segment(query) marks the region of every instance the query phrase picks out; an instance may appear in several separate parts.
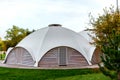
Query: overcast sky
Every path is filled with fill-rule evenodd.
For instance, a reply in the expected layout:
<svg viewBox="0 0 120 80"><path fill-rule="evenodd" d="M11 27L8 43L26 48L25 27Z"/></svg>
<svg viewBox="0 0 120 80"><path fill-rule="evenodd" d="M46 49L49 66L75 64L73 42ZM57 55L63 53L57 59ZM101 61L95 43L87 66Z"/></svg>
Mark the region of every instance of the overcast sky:
<svg viewBox="0 0 120 80"><path fill-rule="evenodd" d="M13 25L15 25L22 28L26 29L27 28L30 30L36 29L35 30L48 26L50 24L54 23L61 24L62 26L70 29L77 32L84 30L87 27L89 27L87 23L89 22L89 19L88 14L91 12L93 16L97 17L98 14L103 12L103 8L112 6L111 5L111 4L115 6L116 4L116 0L0 0L0 37L4 37L6 32L10 27L11 29Z"/></svg>

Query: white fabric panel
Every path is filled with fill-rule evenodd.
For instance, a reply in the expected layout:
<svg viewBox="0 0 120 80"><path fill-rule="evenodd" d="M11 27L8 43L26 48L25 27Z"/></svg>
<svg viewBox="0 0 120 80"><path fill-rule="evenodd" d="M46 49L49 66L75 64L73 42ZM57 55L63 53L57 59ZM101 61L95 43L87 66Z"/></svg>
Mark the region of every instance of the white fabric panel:
<svg viewBox="0 0 120 80"><path fill-rule="evenodd" d="M88 41L78 34L72 31L62 27L59 27L59 30L58 27L50 27L49 31L47 33L46 37L45 37L43 42L44 46L43 44L40 50L40 53L44 53L43 54L47 52L49 50L55 47L62 46L67 46L73 48L77 50L81 53L83 53L81 54L85 57L89 64L91 64L90 61L91 61L90 56L91 53L88 52L91 50L89 50L92 46L90 45ZM40 58L44 55L42 55L38 58Z"/></svg>
<svg viewBox="0 0 120 80"><path fill-rule="evenodd" d="M94 48L92 45L90 45L88 41L80 35L77 33L71 30L61 27L56 27L52 26L54 27L46 27L38 30L29 35L20 42L16 47L20 47L18 46L25 48L31 55L34 61L36 61L35 67L36 66L37 66L39 61L47 51L51 50L53 48L61 46L67 46L77 50L78 51L85 57L89 64L91 64L91 55L93 54Z"/></svg>
<svg viewBox="0 0 120 80"><path fill-rule="evenodd" d="M14 52L12 51L10 55L8 55L5 62L8 64L16 64L17 62L16 57Z"/></svg>
<svg viewBox="0 0 120 80"><path fill-rule="evenodd" d="M25 65L33 66L35 62L33 60L31 56L27 51L23 51L22 54L23 55L22 58L22 64Z"/></svg>
<svg viewBox="0 0 120 80"><path fill-rule="evenodd" d="M91 38L96 36L95 35L95 34L90 31L82 31L78 33L90 43L94 42L95 41ZM94 47L96 46L91 44L91 47L86 49L90 50L89 51L89 56L88 54L89 57L90 62L91 61L93 53L96 47ZM86 50L85 49L85 51L86 51Z"/></svg>
<svg viewBox="0 0 120 80"><path fill-rule="evenodd" d="M32 56L33 60L38 61L40 61L38 59L38 55L40 55L39 51L44 40L44 37L47 37L45 36L48 31L49 28L43 28L39 30L38 30L31 34L27 37L24 37L26 38L22 40L17 46L23 47L27 50L29 51L29 52Z"/></svg>
<svg viewBox="0 0 120 80"><path fill-rule="evenodd" d="M14 47L10 47L10 49L9 47L6 53L5 58L3 62L4 64L6 60L9 53L13 48Z"/></svg>
<svg viewBox="0 0 120 80"><path fill-rule="evenodd" d="M90 42L94 42L92 38L93 37L95 37L95 34L90 31L82 31L78 33L88 41Z"/></svg>
<svg viewBox="0 0 120 80"><path fill-rule="evenodd" d="M34 62L31 56L25 49L18 47L14 49L9 53L9 54L7 58L7 59L6 63L9 64L15 64L22 65L33 66L34 64Z"/></svg>

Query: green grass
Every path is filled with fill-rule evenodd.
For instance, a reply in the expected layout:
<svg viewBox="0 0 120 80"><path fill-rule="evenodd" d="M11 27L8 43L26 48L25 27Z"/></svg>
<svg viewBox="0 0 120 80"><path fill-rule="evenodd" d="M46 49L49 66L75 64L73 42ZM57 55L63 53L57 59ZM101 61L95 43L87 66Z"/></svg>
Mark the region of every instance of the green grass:
<svg viewBox="0 0 120 80"><path fill-rule="evenodd" d="M71 69L55 70L54 69L52 70L35 69L22 69L6 68L0 67L0 80L109 80L109 78L104 76L98 69Z"/></svg>
<svg viewBox="0 0 120 80"><path fill-rule="evenodd" d="M111 79L105 76L101 73L96 73L98 74L93 74L79 75L73 76L60 78L54 79L57 80L109 80ZM52 79L47 79L50 80L54 80Z"/></svg>

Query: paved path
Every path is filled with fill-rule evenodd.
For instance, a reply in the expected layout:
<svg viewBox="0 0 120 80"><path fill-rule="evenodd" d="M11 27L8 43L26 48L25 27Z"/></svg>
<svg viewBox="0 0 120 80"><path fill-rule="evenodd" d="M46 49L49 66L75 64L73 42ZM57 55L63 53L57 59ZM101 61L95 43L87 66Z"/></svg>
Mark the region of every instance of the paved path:
<svg viewBox="0 0 120 80"><path fill-rule="evenodd" d="M51 68L45 67L47 68L43 67L31 67L18 65L15 65L3 64L3 61L0 60L0 67L5 67L14 68L18 68L31 69L74 69L87 68L99 68L98 65L92 65L88 66L76 67L67 67L67 68L63 66L59 67Z"/></svg>

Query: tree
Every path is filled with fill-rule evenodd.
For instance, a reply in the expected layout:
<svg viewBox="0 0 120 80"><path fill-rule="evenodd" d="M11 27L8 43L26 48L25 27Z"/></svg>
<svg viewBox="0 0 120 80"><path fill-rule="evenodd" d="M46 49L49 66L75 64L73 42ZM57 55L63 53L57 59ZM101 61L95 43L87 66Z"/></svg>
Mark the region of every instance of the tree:
<svg viewBox="0 0 120 80"><path fill-rule="evenodd" d="M0 37L0 51L2 51L2 39Z"/></svg>
<svg viewBox="0 0 120 80"><path fill-rule="evenodd" d="M0 38L0 51L5 51L6 49L6 47L3 40Z"/></svg>
<svg viewBox="0 0 120 80"><path fill-rule="evenodd" d="M26 36L30 34L30 33L34 31L30 31L27 29L20 28L14 25L12 25L14 26L6 31L7 32L7 36L6 34L5 39L6 39L5 43L7 47L7 48L12 47L13 47Z"/></svg>
<svg viewBox="0 0 120 80"><path fill-rule="evenodd" d="M100 69L103 73L111 78L111 79L120 80L120 11L119 9L115 10L113 9L115 8L111 7L108 9L104 9L104 13L103 15L99 15L99 17L95 19L93 16L91 16L90 21L90 23L93 27L92 31L96 34L96 37L93 37L94 41L94 43L98 49L99 48L102 51L103 55L101 55L101 58L103 65L99 64L100 68Z"/></svg>

